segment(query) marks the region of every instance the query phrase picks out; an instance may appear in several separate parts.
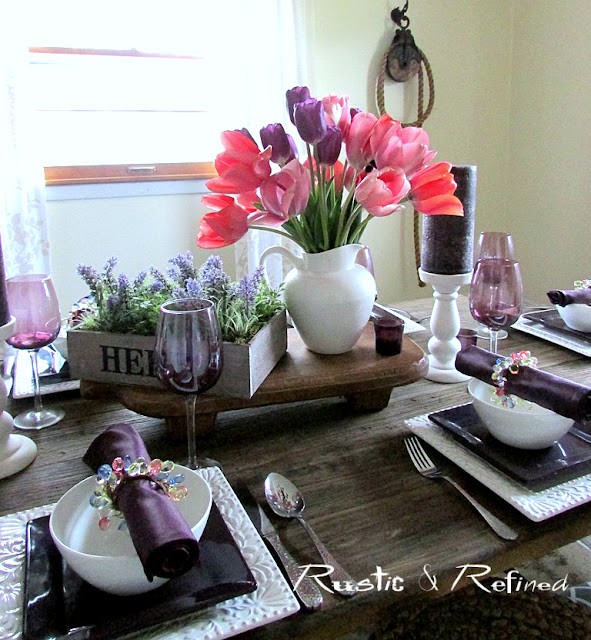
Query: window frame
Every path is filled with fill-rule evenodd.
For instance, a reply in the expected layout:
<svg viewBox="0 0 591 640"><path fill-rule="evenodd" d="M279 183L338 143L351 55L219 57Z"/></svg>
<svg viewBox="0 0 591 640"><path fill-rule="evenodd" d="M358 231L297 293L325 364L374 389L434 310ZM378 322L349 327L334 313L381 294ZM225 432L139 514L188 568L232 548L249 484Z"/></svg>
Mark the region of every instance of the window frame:
<svg viewBox="0 0 591 640"><path fill-rule="evenodd" d="M203 161L199 162L167 163L144 163L101 165L45 166L45 186L75 185L82 184L97 184L181 180L209 179L217 175L212 161ZM121 56L157 58L184 59L198 59L198 56L183 55L153 52L145 52L134 49L126 50L93 49L87 48L44 47L30 46L29 52L35 54L57 54Z"/></svg>
<svg viewBox="0 0 591 640"><path fill-rule="evenodd" d="M59 166L45 167L45 180L46 186L117 183L180 180L209 179L217 176L213 162L197 162L195 163L167 163L120 165L99 165Z"/></svg>

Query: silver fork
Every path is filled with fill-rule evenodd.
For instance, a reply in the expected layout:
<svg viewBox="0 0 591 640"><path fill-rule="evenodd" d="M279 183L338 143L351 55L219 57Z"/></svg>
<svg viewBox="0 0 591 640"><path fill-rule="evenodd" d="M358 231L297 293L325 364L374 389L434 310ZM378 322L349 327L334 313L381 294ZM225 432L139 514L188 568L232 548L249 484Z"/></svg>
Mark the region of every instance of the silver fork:
<svg viewBox="0 0 591 640"><path fill-rule="evenodd" d="M434 464L425 451L420 441L414 436L405 439L405 445L412 462L420 474L430 479L445 479L467 499L470 503L481 515L493 530L501 537L508 540L513 540L518 537L518 533L495 516L480 504L458 484L451 478L443 473Z"/></svg>

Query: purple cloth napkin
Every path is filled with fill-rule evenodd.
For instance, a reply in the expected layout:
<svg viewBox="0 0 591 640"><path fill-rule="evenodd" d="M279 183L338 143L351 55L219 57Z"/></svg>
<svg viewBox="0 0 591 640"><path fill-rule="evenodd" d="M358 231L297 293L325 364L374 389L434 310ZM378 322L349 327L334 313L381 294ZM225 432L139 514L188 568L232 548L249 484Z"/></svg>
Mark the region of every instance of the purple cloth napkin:
<svg viewBox="0 0 591 640"><path fill-rule="evenodd" d="M524 366L515 374L508 373L506 377L505 389L508 394L517 396L537 404L563 416L582 422L591 418L591 388L541 370ZM479 379L489 384L493 384L491 377L494 366L500 356L476 346L473 346L457 353L455 364L457 370L465 374Z"/></svg>
<svg viewBox="0 0 591 640"><path fill-rule="evenodd" d="M564 307L570 304L584 304L591 305L591 288L585 288L587 289L569 290L552 290L547 292L547 296L552 304Z"/></svg>
<svg viewBox="0 0 591 640"><path fill-rule="evenodd" d="M172 501L161 488L148 479L136 479L132 481L123 482L118 490L118 507L124 515L134 545L149 581L155 576L166 578L176 577L186 572L196 564L199 556L199 546L189 526ZM149 463L150 459L142 439L134 428L126 424L117 424L108 428L92 442L82 460L95 472L103 464L111 464L115 458L129 455L132 460L142 457Z"/></svg>

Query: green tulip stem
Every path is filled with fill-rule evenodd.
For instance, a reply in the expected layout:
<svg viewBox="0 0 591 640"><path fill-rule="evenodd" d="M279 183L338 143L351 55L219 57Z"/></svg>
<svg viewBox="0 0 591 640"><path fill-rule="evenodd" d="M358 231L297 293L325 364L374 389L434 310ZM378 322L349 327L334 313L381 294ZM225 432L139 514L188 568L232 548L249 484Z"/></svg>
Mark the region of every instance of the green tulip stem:
<svg viewBox="0 0 591 640"><path fill-rule="evenodd" d="M348 213L351 208L351 206L354 196L354 189L350 190L340 212L337 230L336 242L336 246L342 246L343 244L347 244L346 239L347 239L348 231L354 219L353 212L352 210ZM348 218L347 224L345 226L345 219ZM355 173L355 180L357 176Z"/></svg>

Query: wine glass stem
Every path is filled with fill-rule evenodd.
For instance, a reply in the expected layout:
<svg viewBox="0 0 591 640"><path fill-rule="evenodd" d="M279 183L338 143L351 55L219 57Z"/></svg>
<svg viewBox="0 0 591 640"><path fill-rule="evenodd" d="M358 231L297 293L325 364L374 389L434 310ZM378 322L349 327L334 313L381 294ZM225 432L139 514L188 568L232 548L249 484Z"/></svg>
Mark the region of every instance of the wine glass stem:
<svg viewBox="0 0 591 640"><path fill-rule="evenodd" d="M31 360L33 378L34 392L34 411L39 414L43 409L41 397L39 377L38 368L38 362L37 358L38 352L37 350L29 350L29 353Z"/></svg>
<svg viewBox="0 0 591 640"><path fill-rule="evenodd" d="M186 399L187 436L187 441L188 455L187 466L191 469L197 469L196 437L195 423L196 415L196 394L190 394Z"/></svg>
<svg viewBox="0 0 591 640"><path fill-rule="evenodd" d="M498 339L498 330L491 329L489 330L490 342L490 351L495 354L498 353L498 347L497 349Z"/></svg>

